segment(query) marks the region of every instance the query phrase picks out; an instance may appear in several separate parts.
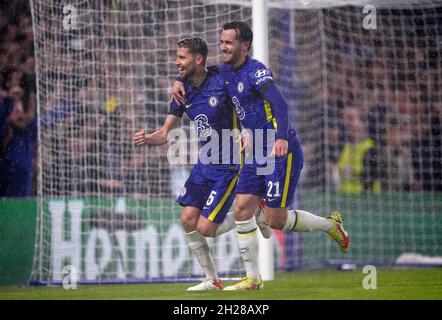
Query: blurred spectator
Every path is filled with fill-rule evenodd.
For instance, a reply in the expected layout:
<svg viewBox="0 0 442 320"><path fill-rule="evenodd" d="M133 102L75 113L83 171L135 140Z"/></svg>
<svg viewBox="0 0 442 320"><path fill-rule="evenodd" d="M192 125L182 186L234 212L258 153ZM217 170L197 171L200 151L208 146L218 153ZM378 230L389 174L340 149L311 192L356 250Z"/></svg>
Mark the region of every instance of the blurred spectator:
<svg viewBox="0 0 442 320"><path fill-rule="evenodd" d="M0 32L2 40L0 44L0 197L25 197L32 196L32 185L34 173L34 159L36 154L37 134L37 124L35 98L35 72L34 68L32 26L28 1L18 0L13 0L1 5L0 18Z"/></svg>
<svg viewBox="0 0 442 320"><path fill-rule="evenodd" d="M362 112L359 108L352 106L347 106L342 111L343 122L347 139L340 154L337 165L338 168L340 181L339 192L347 194L359 194L365 191L379 192L380 188L377 158L375 141L369 137L362 116Z"/></svg>
<svg viewBox="0 0 442 320"><path fill-rule="evenodd" d="M379 150L386 145L387 134L386 129L387 131L387 118L388 110L391 109L382 99L373 105L367 107L367 121L368 133L371 138L376 142L376 146Z"/></svg>
<svg viewBox="0 0 442 320"><path fill-rule="evenodd" d="M425 28L418 28L413 19L427 15L425 11L409 14L404 10L378 10L378 32L368 32L360 28L361 12L357 7L335 7L324 10L320 16L317 10L289 10L272 8L269 12L270 56L269 63L292 107L289 111L300 137L306 143L306 176L303 185L313 189L329 181L328 189L367 190L375 190L380 176L384 190L405 190L442 191L441 118L441 57L436 35L440 28L440 19L425 19ZM154 129L158 124L158 116L167 112L170 84L177 71L167 58L174 54L176 40L185 34L200 32L206 36L211 48L210 64L219 62L218 48L219 26L225 13L231 19L250 19L250 10L233 10L231 5L210 6L195 12L189 0L174 3L166 15L158 9L158 1L144 2L142 11L138 1L105 1L104 5L94 0L87 4L93 10L81 9L79 20L86 28L70 33L61 32L59 21L52 16L53 7L41 7L42 13L38 28L44 45L39 56L40 95L39 124L42 133L42 158L43 194L54 195L71 192L68 175L75 175L64 161L85 165L83 175L90 180L94 176L124 181L124 185L108 188L116 192L124 192L130 195L169 196L170 183L185 175L185 170L167 164L163 153L134 154L124 132L143 127ZM0 5L0 94L2 121L0 128L1 165L5 165L5 156L12 156L14 144L21 138L24 144L25 131L32 132L36 81L32 23L28 0L11 0ZM340 105L364 105L366 112L364 120L350 120L345 110L345 144L340 134L338 110ZM102 8L122 11L132 7L130 22L115 14L99 14ZM74 160L70 150L82 150L90 156ZM372 168L379 160L385 166L382 176ZM409 181L410 162L405 159L410 151L412 159L413 180ZM356 139L358 127L365 127L361 140ZM88 185L73 189L96 190L100 187ZM30 143L32 136L27 136L31 154L35 146ZM398 123L387 121L391 115L398 119ZM25 163L33 163L30 159L20 155ZM197 24L190 23L195 16L200 18ZM402 123L405 118L410 123L408 128ZM18 171L18 162L10 162ZM120 122L120 115L130 118ZM6 175L2 166L2 178Z"/></svg>
<svg viewBox="0 0 442 320"><path fill-rule="evenodd" d="M330 122L328 127L325 128L325 138L328 142L326 155L325 160L325 176L326 188L333 191L337 191L340 186L340 180L339 171L337 165L338 159L342 146L339 137L339 131L338 126L332 122L334 121Z"/></svg>
<svg viewBox="0 0 442 320"><path fill-rule="evenodd" d="M380 154L380 161L382 174L380 176L382 191L391 191L395 192L402 191L409 191L416 188L415 187L411 154L411 136L405 132L396 118L391 118L388 123L387 130L386 145L382 148L382 152Z"/></svg>
<svg viewBox="0 0 442 320"><path fill-rule="evenodd" d="M441 122L440 118L441 114L435 107L431 113L420 115L413 128L414 129L411 148L415 177L420 183L420 190L427 191L438 192L442 192L442 151Z"/></svg>
<svg viewBox="0 0 442 320"><path fill-rule="evenodd" d="M83 126L79 126L71 133L66 142L67 149L65 162L63 167L65 172L60 185L64 190L63 195L68 196L80 196L84 195L95 196L105 196L108 194L122 193L124 188L121 178L113 169L115 169L115 163L111 163L111 154L106 143L103 143L103 138L99 126L92 126L92 123L88 123L89 128L95 128L87 136L83 136L79 133L84 131Z"/></svg>
<svg viewBox="0 0 442 320"><path fill-rule="evenodd" d="M23 108L23 103L17 95L14 99L6 96L0 104L0 193L0 197L27 197L32 195L33 162L36 148L37 126L37 121L35 115L35 110L31 109L25 112ZM16 95L17 90L12 94ZM22 91L18 91L19 96Z"/></svg>

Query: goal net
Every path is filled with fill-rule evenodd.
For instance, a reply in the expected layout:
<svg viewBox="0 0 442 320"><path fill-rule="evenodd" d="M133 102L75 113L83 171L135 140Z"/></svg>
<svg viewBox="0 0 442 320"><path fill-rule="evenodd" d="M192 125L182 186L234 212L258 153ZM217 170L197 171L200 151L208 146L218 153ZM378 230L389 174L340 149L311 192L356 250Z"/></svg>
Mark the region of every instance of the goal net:
<svg viewBox="0 0 442 320"><path fill-rule="evenodd" d="M187 35L201 35L209 44L209 65L220 63L218 45L220 28L226 21L243 20L253 23L251 1L159 0L58 1L40 0L32 3L37 75L39 127L38 182L38 221L32 283L61 283L73 266L80 281L92 283L178 281L202 276L200 268L188 249L179 219L182 210L174 201L190 171L191 165L172 165L167 160L167 147L134 147L131 135L142 127L151 132L160 127L168 110L169 90L178 72L174 64L177 40ZM298 191L296 207L324 216L332 209L342 210L352 240L350 253L344 255L322 234L291 234L274 231L275 269L284 270L342 262L367 263L393 263L401 253L412 252L427 255L440 255L442 198L440 126L441 114L441 36L442 3L438 1L371 1L371 6L363 1L269 1L267 28L269 38L269 66L290 106L289 115L303 143L305 163ZM234 231L209 241L217 270L222 275L242 275L243 268ZM184 128L190 124L183 119Z"/></svg>
<svg viewBox="0 0 442 320"><path fill-rule="evenodd" d="M442 98L440 88L442 84L441 56L442 22L442 1L298 1L310 6L304 10L294 10L294 49L297 53L300 90L295 121L303 143L306 161L302 176L300 206L324 216L331 210L341 210L351 237L351 251L343 255L334 244L320 234L303 234L301 258L293 263L293 267L320 264L338 264L349 262L363 265L369 263L392 264L404 253L410 252L430 256L441 256L441 235L437 230L441 228L442 154L441 136ZM282 53L280 65L284 67L287 54Z"/></svg>

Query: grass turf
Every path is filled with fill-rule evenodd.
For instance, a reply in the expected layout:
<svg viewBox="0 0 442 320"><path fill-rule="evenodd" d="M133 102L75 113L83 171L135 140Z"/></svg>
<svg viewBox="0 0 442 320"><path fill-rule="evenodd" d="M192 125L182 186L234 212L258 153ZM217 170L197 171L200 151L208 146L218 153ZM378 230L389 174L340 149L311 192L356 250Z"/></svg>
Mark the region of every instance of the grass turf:
<svg viewBox="0 0 442 320"><path fill-rule="evenodd" d="M425 268L407 269L379 268L377 270L377 289L364 289L362 283L367 274L363 273L361 268L351 271L342 271L326 269L285 273L277 273L274 281L266 281L264 290L241 292L224 292L220 291L198 292L186 292L186 288L192 285L188 283L164 284L105 285L78 285L77 289L66 290L61 287L31 287L25 286L17 287L0 287L0 300L56 300L60 299L75 300L127 299L136 300L277 300L386 300L424 300L442 299L442 268ZM230 285L235 282L224 282L224 285Z"/></svg>

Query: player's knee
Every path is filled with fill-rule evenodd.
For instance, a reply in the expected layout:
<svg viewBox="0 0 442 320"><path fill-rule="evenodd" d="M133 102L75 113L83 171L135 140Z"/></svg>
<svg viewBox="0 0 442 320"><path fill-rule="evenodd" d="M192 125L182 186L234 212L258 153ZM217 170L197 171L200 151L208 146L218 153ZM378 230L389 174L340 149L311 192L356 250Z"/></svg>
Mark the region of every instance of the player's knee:
<svg viewBox="0 0 442 320"><path fill-rule="evenodd" d="M216 233L216 228L208 224L200 223L198 223L197 229L200 234L206 237L214 237Z"/></svg>
<svg viewBox="0 0 442 320"><path fill-rule="evenodd" d="M265 220L266 222L271 228L281 230L283 227L285 223L286 217L284 217L284 215L279 214L276 212L267 211L266 213Z"/></svg>
<svg viewBox="0 0 442 320"><path fill-rule="evenodd" d="M181 216L181 223L186 230L186 228L190 228L194 229L197 225L198 219L198 217L194 217L194 216L189 214L183 213Z"/></svg>
<svg viewBox="0 0 442 320"><path fill-rule="evenodd" d="M246 206L236 205L234 209L234 211L235 219L241 221L250 219L253 215L254 214L252 210Z"/></svg>

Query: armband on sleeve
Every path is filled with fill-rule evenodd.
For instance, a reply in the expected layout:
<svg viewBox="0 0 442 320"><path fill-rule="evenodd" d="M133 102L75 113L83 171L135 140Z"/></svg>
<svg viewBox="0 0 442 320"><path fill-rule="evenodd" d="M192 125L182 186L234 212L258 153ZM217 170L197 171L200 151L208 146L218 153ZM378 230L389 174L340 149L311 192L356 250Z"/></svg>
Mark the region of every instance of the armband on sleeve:
<svg viewBox="0 0 442 320"><path fill-rule="evenodd" d="M173 115L181 118L183 114L183 111L178 109L170 108L168 113L169 115Z"/></svg>

